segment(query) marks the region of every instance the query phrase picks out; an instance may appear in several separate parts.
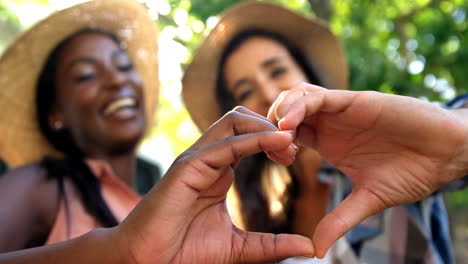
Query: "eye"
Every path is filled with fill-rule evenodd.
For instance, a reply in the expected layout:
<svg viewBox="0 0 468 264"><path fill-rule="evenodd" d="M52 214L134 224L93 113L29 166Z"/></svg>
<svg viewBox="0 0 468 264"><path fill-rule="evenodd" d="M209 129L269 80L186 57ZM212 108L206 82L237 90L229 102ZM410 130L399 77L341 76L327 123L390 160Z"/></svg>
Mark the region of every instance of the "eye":
<svg viewBox="0 0 468 264"><path fill-rule="evenodd" d="M96 76L96 74L94 73L89 73L85 74L81 74L76 77L76 81L79 83L85 82L93 80Z"/></svg>
<svg viewBox="0 0 468 264"><path fill-rule="evenodd" d="M285 67L276 67L271 71L270 76L272 78L276 78L281 76L282 75L287 72L287 68Z"/></svg>
<svg viewBox="0 0 468 264"><path fill-rule="evenodd" d="M240 103L244 102L245 101L251 96L253 92L252 89L248 89L246 90L241 92L237 97L237 101Z"/></svg>
<svg viewBox="0 0 468 264"><path fill-rule="evenodd" d="M131 63L127 63L129 64L119 65L117 68L118 70L122 72L126 72L130 71L134 69L134 65Z"/></svg>

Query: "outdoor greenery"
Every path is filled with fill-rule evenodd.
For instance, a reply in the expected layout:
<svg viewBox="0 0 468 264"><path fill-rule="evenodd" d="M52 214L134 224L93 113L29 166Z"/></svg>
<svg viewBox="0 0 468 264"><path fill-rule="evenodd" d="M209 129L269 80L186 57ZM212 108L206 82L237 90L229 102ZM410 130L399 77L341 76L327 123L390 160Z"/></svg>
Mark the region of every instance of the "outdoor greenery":
<svg viewBox="0 0 468 264"><path fill-rule="evenodd" d="M350 68L350 86L352 90L375 90L383 92L413 96L435 102L443 102L451 99L457 94L468 92L468 0L378 0L272 0L271 2L279 3L310 17L318 17L328 22L333 32L339 36L345 48ZM157 122L151 137L158 142L168 141L170 151L156 149L157 157L169 156L169 160L192 144L200 134L191 122L180 98L180 79L184 68L191 58L198 44L217 20L216 16L231 6L240 2L235 0L139 0L144 3L159 25L161 49L160 56L162 68L161 73L162 90ZM78 1L64 0L0 0L0 53L15 36L36 21L26 14L34 13L37 20L58 8L63 8L65 3L71 4ZM459 192L450 199L453 205L458 208L468 205L468 195Z"/></svg>

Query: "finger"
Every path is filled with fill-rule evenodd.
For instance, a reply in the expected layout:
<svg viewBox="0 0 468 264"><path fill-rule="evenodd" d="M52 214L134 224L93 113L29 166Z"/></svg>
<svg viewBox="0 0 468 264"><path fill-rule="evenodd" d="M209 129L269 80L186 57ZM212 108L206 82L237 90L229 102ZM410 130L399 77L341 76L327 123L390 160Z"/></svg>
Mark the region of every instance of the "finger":
<svg viewBox="0 0 468 264"><path fill-rule="evenodd" d="M274 152L266 152L268 158L275 162L276 162L285 166L289 166L290 165L294 162L295 158L295 154L296 154L299 149L297 145L295 143L291 143L288 147L288 149L278 151ZM294 155L291 155L292 152Z"/></svg>
<svg viewBox="0 0 468 264"><path fill-rule="evenodd" d="M247 109L244 107L235 107L230 113L226 115L216 124L211 127L190 149L192 150L196 150L206 145L223 139L230 136L257 132L262 131L274 131L278 130L276 126L263 116ZM272 160L284 165L288 165L292 162L291 157L295 156L298 149L293 143L292 145L282 150L277 151L272 157Z"/></svg>
<svg viewBox="0 0 468 264"><path fill-rule="evenodd" d="M311 240L303 236L290 234L280 234L276 235L272 234L248 232L238 230L235 235L233 243L233 263L258 263L278 261L290 257L295 257L299 256L306 257L314 257L314 249Z"/></svg>
<svg viewBox="0 0 468 264"><path fill-rule="evenodd" d="M191 176L185 173L184 181L194 190L206 190L219 176L219 171L226 167L234 165L242 158L262 151L269 152L275 152L283 150L289 147L292 142L292 134L288 132L276 131L266 131L237 136L230 137L207 146L201 149L194 155L186 159L182 164L186 166L191 166L196 173ZM290 160L294 159L295 152L291 152Z"/></svg>
<svg viewBox="0 0 468 264"><path fill-rule="evenodd" d="M246 108L247 107L239 106L238 106L233 109L233 111L241 112L240 113L248 115L262 119L268 122L272 122L266 118L266 117L259 114Z"/></svg>
<svg viewBox="0 0 468 264"><path fill-rule="evenodd" d="M207 145L231 136L252 133L263 131L278 131L277 127L267 119L243 107L237 107L225 115L208 129L200 138L197 142L190 147L190 150L197 150Z"/></svg>
<svg viewBox="0 0 468 264"><path fill-rule="evenodd" d="M303 97L311 93L319 91L326 90L325 88L307 83L302 83L296 88L282 92L275 101L270 108L267 116L272 122L276 123L288 112L289 108L294 102Z"/></svg>
<svg viewBox="0 0 468 264"><path fill-rule="evenodd" d="M325 94L319 92L311 94L305 96L301 96L297 98L291 97L287 98L277 106L276 115L279 120L278 122L278 126L280 130L285 130L289 128L288 130L295 130L306 118L311 116L317 112L321 107L324 101Z"/></svg>
<svg viewBox="0 0 468 264"><path fill-rule="evenodd" d="M267 116L272 122L277 123L281 118L284 114L283 113L287 112L292 103L296 101L300 98L301 98L309 92L305 89L301 87L300 87L298 88L297 88L282 92L275 101L270 108L269 112Z"/></svg>
<svg viewBox="0 0 468 264"><path fill-rule="evenodd" d="M154 227L164 226L169 230L181 230L188 224L187 219L194 216L199 208L195 206L197 199L205 192L216 183L224 182L230 184L231 180L221 177L226 175L222 172L243 157L262 151L276 151L286 148L292 141L291 133L279 131L267 131L238 136L234 136L207 146L198 151L185 154L174 163L162 179L144 198L126 219L128 230L134 229L149 233L157 233ZM168 239L177 239L176 233ZM137 222L139 227L134 226ZM222 188L218 186L218 190Z"/></svg>
<svg viewBox="0 0 468 264"><path fill-rule="evenodd" d="M291 133L276 131L275 132L267 131L226 138L226 139L209 145L195 152L189 152L181 157L174 163L158 185L159 189L154 191L154 195L164 196L164 198L159 197L158 199L164 199L168 200L167 204L171 203L171 213L176 218L178 214L186 215L200 195L203 192L210 188L222 175L223 170L231 168L235 164L243 157L257 153L261 151L272 151L272 152L286 148L292 142L292 137Z"/></svg>
<svg viewBox="0 0 468 264"><path fill-rule="evenodd" d="M279 118L278 127L282 130L294 130L302 121L318 112L334 113L345 112L347 108L351 107L359 93L350 91L334 90L321 89L311 93L309 93L293 102L285 102L285 105L282 104L278 105L278 110L280 114Z"/></svg>
<svg viewBox="0 0 468 264"><path fill-rule="evenodd" d="M279 104L283 101L285 96L287 96L287 94L292 92L292 90L285 90L287 91L282 91L270 107L268 112L267 114L267 118L272 122L276 124L279 120L276 118L276 114L275 114L278 104Z"/></svg>
<svg viewBox="0 0 468 264"><path fill-rule="evenodd" d="M282 101L285 96L293 96L291 95L287 95L291 93L294 94L298 94L302 96L311 92L312 92L325 89L325 88L319 86L304 82L299 82L291 87L284 89L283 90L272 105L271 105L269 110L267 116L268 119L275 123L279 120L276 115L275 112L276 106Z"/></svg>
<svg viewBox="0 0 468 264"><path fill-rule="evenodd" d="M360 223L366 218L386 208L384 207L382 202L374 195L368 191L362 190L360 191L354 191L342 202L333 210L322 219L317 226L313 236L313 243L315 247L315 252L317 257L322 258L324 257L327 251L333 243L354 227Z"/></svg>

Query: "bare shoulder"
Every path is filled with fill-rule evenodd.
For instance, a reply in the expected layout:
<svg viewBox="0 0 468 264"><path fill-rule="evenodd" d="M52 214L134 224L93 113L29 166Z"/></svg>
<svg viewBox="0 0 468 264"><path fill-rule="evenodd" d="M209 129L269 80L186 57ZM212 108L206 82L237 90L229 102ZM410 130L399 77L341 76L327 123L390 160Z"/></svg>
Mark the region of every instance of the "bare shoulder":
<svg viewBox="0 0 468 264"><path fill-rule="evenodd" d="M6 184L10 184L17 185L17 184L24 185L22 184L30 185L34 185L40 182L45 181L47 177L45 169L41 165L34 163L35 164L30 164L13 169L9 171L0 178L0 185Z"/></svg>
<svg viewBox="0 0 468 264"><path fill-rule="evenodd" d="M29 195L33 195L36 193L44 194L44 192L47 193L54 192L54 189L57 189L57 184L55 180L51 180L47 178L47 173L44 167L39 164L29 164L24 166L16 168L8 172L0 177L0 195L3 194L9 193L9 195L16 196L13 194Z"/></svg>
<svg viewBox="0 0 468 264"><path fill-rule="evenodd" d="M56 180L48 178L46 169L39 164L35 163L16 168L8 172L0 178L0 203L6 200L15 199L24 200L39 210L45 208L53 207L58 202L59 198L58 185Z"/></svg>
<svg viewBox="0 0 468 264"><path fill-rule="evenodd" d="M48 179L46 170L40 164L30 164L12 170L0 177L0 252L25 248L36 241L44 239L50 231L54 222L58 210L60 194L58 190L57 180L52 179ZM6 240L1 238L10 238Z"/></svg>

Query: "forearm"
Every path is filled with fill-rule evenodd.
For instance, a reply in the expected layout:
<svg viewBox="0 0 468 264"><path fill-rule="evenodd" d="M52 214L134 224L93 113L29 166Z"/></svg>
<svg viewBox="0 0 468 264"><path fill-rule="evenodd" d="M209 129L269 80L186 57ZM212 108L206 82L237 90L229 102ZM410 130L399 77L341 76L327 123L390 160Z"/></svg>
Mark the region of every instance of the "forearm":
<svg viewBox="0 0 468 264"><path fill-rule="evenodd" d="M2 254L0 254L0 263L47 263L51 264L56 263L127 263L127 258L123 257L123 251L119 248L119 244L117 240L112 238L111 229L96 229L82 236L62 242L50 245Z"/></svg>

